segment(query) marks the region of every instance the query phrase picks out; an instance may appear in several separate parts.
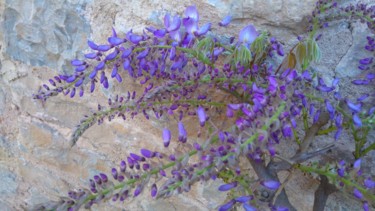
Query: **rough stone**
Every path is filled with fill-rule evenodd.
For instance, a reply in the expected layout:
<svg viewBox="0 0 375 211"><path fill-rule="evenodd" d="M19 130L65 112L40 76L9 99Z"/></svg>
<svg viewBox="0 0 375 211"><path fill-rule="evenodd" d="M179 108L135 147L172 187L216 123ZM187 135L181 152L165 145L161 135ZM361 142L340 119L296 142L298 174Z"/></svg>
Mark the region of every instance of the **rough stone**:
<svg viewBox="0 0 375 211"><path fill-rule="evenodd" d="M102 90L91 97L69 99L63 96L56 97L43 104L31 99L32 94L36 92L38 86L57 73L49 68L65 70L59 72L68 72L72 69L66 66L70 59L81 56L81 50L87 50L86 41L88 37L99 43L106 43L112 26L122 35L132 28L136 32L142 32L143 28L150 25L159 27L163 25L162 18L168 12L181 15L186 7L195 3L200 13L200 25L210 21L214 23L213 28L227 14L233 15L233 24L226 28L219 29L221 33L234 36L243 27L248 24L254 24L259 30L269 30L275 36L286 42L288 47L297 41L295 37L304 30L307 15L311 12L315 1L277 0L246 0L242 1L230 0L188 0L183 2L168 0L164 1L126 0L66 0L62 1L44 0L7 0L0 2L1 25L0 30L0 135L0 194L6 196L5 200L1 196L0 205L2 210L24 210L30 206L63 196L71 189L87 186L88 179L101 172L107 173L131 152L138 152L142 148L158 151L164 150L161 138L161 129L167 125L176 128L168 119L146 121L141 117L131 121L115 120L100 126L95 125L86 131L75 147L70 148L67 144L73 128L85 114L90 114L90 108L95 109L98 102L104 104L111 91ZM354 96L366 91L350 85L350 79L360 73L354 68L350 69L346 67L356 67L358 59L363 57L361 44L367 32L362 25L349 25L345 22L339 22L331 28L324 29L324 35L319 42L323 55L321 62L317 67L317 71L324 76L328 85L334 77L342 77L340 90ZM93 210L196 210L202 211L215 210L226 198L226 193L219 194L217 190L222 181L217 180L206 184L196 184L188 194L180 195L164 200L150 200L148 192L126 204L110 203L93 207ZM297 173L286 187L287 193L298 210L311 210L314 189L317 185L316 180ZM354 200L345 198L341 193L337 193L329 198L326 210L358 210L361 204ZM348 157L352 146L347 144L350 137L346 136L337 142L341 151ZM364 158L363 165L370 166L375 162L374 153ZM298 146L286 143L280 149L286 154ZM126 86L112 86L113 90L123 93L131 82L124 80ZM180 144L173 142L167 152L173 149L184 151ZM195 135L196 125L186 125L190 135ZM375 169L371 168L370 174L374 175ZM176 130L172 131L173 138L177 134ZM314 144L324 144L318 140Z"/></svg>
<svg viewBox="0 0 375 211"><path fill-rule="evenodd" d="M54 68L60 68L75 56L77 51L80 51L85 44L90 31L90 27L84 18L82 13L88 1L71 2L67 1L39 0L26 1L18 0L6 0L6 6L4 12L4 20L2 23L2 30L6 44L6 53L10 58L35 66L46 66Z"/></svg>

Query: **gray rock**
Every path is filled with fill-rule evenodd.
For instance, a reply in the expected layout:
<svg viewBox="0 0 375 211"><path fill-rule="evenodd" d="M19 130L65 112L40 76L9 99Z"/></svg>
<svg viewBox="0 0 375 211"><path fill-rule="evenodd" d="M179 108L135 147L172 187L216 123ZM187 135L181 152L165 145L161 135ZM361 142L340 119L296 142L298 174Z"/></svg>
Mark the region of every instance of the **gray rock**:
<svg viewBox="0 0 375 211"><path fill-rule="evenodd" d="M6 99L5 94L2 88L0 86L0 114L1 116L3 112L4 112L6 104Z"/></svg>
<svg viewBox="0 0 375 211"><path fill-rule="evenodd" d="M80 4L69 3L71 1L58 1L48 0L44 1L38 0L31 1L15 0L7 0L4 13L4 20L2 27L5 42L7 43L5 53L12 59L36 66L46 66L54 68L59 68L70 60L76 57L77 51L81 51L84 47L88 36L90 32L90 26L84 18L82 13L80 13L85 6L87 1L80 2Z"/></svg>
<svg viewBox="0 0 375 211"><path fill-rule="evenodd" d="M2 165L0 165L0 194L4 196L5 195L9 195L16 194L16 189L17 191L18 184L16 180L16 174L8 169L6 166Z"/></svg>

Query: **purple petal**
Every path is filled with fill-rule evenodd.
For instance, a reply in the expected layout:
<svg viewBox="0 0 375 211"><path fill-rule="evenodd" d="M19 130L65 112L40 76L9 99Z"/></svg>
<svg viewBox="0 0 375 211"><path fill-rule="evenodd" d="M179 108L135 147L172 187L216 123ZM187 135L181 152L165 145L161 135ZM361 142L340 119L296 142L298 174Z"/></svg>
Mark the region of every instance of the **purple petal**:
<svg viewBox="0 0 375 211"><path fill-rule="evenodd" d="M265 180L267 181L262 181L261 184L265 187L272 190L275 190L279 188L280 184L279 182L272 180Z"/></svg>
<svg viewBox="0 0 375 211"><path fill-rule="evenodd" d="M205 125L206 119L206 115L203 107L198 107L197 112L198 117L200 122L200 126L203 127Z"/></svg>
<svg viewBox="0 0 375 211"><path fill-rule="evenodd" d="M246 211L257 211L257 209L256 208L252 206L247 203L243 203L243 207L245 210Z"/></svg>
<svg viewBox="0 0 375 211"><path fill-rule="evenodd" d="M242 43L246 44L250 44L258 37L259 33L258 33L253 25L249 25L245 27L240 31L239 38L239 42Z"/></svg>
<svg viewBox="0 0 375 211"><path fill-rule="evenodd" d="M83 55L86 57L84 58L91 59L95 59L97 57L97 53L90 53Z"/></svg>
<svg viewBox="0 0 375 211"><path fill-rule="evenodd" d="M234 199L237 200L235 201L242 203L248 202L248 201L253 199L253 197L251 196L241 196Z"/></svg>
<svg viewBox="0 0 375 211"><path fill-rule="evenodd" d="M353 120L354 124L358 127L362 127L362 122L358 115L356 114L353 115Z"/></svg>
<svg viewBox="0 0 375 211"><path fill-rule="evenodd" d="M219 186L218 190L221 191L227 191L237 186L238 183L236 182L231 182L233 183L226 184Z"/></svg>
<svg viewBox="0 0 375 211"><path fill-rule="evenodd" d="M130 157L131 156L133 160L138 161L145 161L145 158L133 153L130 153Z"/></svg>
<svg viewBox="0 0 375 211"><path fill-rule="evenodd" d="M98 70L96 71L104 69L105 63L104 61L100 62L95 68L95 70Z"/></svg>
<svg viewBox="0 0 375 211"><path fill-rule="evenodd" d="M365 187L371 189L375 188L375 181L371 180L370 178L366 178L364 181L364 183Z"/></svg>
<svg viewBox="0 0 375 211"><path fill-rule="evenodd" d="M227 211L231 209L235 203L235 200L232 199L232 200L225 204L221 206L218 210L221 211Z"/></svg>
<svg viewBox="0 0 375 211"><path fill-rule="evenodd" d="M368 73L366 76L368 80L373 80L375 77L375 73Z"/></svg>
<svg viewBox="0 0 375 211"><path fill-rule="evenodd" d="M361 165L361 159L358 159L354 162L353 167L354 169L359 170Z"/></svg>
<svg viewBox="0 0 375 211"><path fill-rule="evenodd" d="M124 41L125 40L117 37L110 37L109 36L108 41L111 45L116 46L122 44Z"/></svg>
<svg viewBox="0 0 375 211"><path fill-rule="evenodd" d="M199 21L199 15L197 10L195 6L196 5L192 5L192 6L187 7L185 11L185 16L190 18L194 20L195 21Z"/></svg>
<svg viewBox="0 0 375 211"><path fill-rule="evenodd" d="M157 30L156 30L153 32L154 36L158 37L159 38L163 38L167 32L166 29L159 29Z"/></svg>
<svg viewBox="0 0 375 211"><path fill-rule="evenodd" d="M129 39L132 43L138 45L136 44L140 44L139 43L143 38L143 37L139 35L131 34L129 37Z"/></svg>
<svg viewBox="0 0 375 211"><path fill-rule="evenodd" d="M194 32L194 35L199 36L204 35L209 31L211 27L211 23L208 23L206 24L200 28L199 29L198 31Z"/></svg>
<svg viewBox="0 0 375 211"><path fill-rule="evenodd" d="M227 16L220 22L219 21L219 26L225 27L225 26L229 25L230 21L231 23L232 16L229 15Z"/></svg>
<svg viewBox="0 0 375 211"><path fill-rule="evenodd" d="M151 197L155 198L154 197L156 196L157 192L157 188L156 184L153 184L151 188Z"/></svg>
<svg viewBox="0 0 375 211"><path fill-rule="evenodd" d="M358 189L354 188L353 193L353 194L356 198L361 199L363 198L363 195Z"/></svg>
<svg viewBox="0 0 375 211"><path fill-rule="evenodd" d="M187 31L190 35L191 34L198 30L198 23L192 18L184 18L183 21L183 25L184 25L186 29L186 33Z"/></svg>
<svg viewBox="0 0 375 211"><path fill-rule="evenodd" d="M360 112L362 106L361 103L357 104L355 104L351 102L348 100L346 102L349 108L354 112Z"/></svg>
<svg viewBox="0 0 375 211"><path fill-rule="evenodd" d="M164 128L163 131L163 136L164 146L167 147L168 147L171 139L171 134L170 130L169 130L166 128Z"/></svg>
<svg viewBox="0 0 375 211"><path fill-rule="evenodd" d="M80 66L85 64L85 62L77 59L75 59L71 61L71 64L74 66Z"/></svg>
<svg viewBox="0 0 375 211"><path fill-rule="evenodd" d="M366 58L359 60L359 63L363 65L367 65L372 63L373 59L372 57L368 57L370 58Z"/></svg>
<svg viewBox="0 0 375 211"><path fill-rule="evenodd" d="M179 137L179 141L183 143L185 143L187 139L187 133L182 122L181 121L178 123Z"/></svg>
<svg viewBox="0 0 375 211"><path fill-rule="evenodd" d="M173 18L173 20L169 22L169 26L167 27L166 27L169 32L178 30L180 28L181 22L181 20L176 14Z"/></svg>
<svg viewBox="0 0 375 211"><path fill-rule="evenodd" d="M90 48L94 50L98 50L98 45L96 44L92 41L88 40L87 42Z"/></svg>
<svg viewBox="0 0 375 211"><path fill-rule="evenodd" d="M155 153L147 149L141 149L140 151L143 156L147 158L151 158L155 157Z"/></svg>
<svg viewBox="0 0 375 211"><path fill-rule="evenodd" d="M369 84L369 81L367 80L363 80L357 79L359 80L353 80L352 83L356 85L365 85Z"/></svg>
<svg viewBox="0 0 375 211"><path fill-rule="evenodd" d="M282 129L283 136L287 138L291 138L293 133L292 130L291 126L289 124L285 124Z"/></svg>
<svg viewBox="0 0 375 211"><path fill-rule="evenodd" d="M110 48L111 50L111 46L109 45L99 45L98 48L99 51L103 51L104 52L109 50Z"/></svg>

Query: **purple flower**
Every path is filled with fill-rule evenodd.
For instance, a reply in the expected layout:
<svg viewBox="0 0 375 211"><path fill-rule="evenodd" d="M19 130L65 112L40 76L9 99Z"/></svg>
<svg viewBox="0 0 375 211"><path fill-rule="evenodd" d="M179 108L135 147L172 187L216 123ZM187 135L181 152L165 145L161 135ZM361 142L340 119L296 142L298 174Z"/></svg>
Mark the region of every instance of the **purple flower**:
<svg viewBox="0 0 375 211"><path fill-rule="evenodd" d="M130 157L131 156L133 160L138 161L145 161L145 158L133 153L130 153Z"/></svg>
<svg viewBox="0 0 375 211"><path fill-rule="evenodd" d="M357 80L353 80L352 83L356 85L365 85L369 84L369 81L367 80L363 80L359 79Z"/></svg>
<svg viewBox="0 0 375 211"><path fill-rule="evenodd" d="M340 128L338 128L334 136L334 139L337 140L338 140L339 136L340 137L342 130L341 126Z"/></svg>
<svg viewBox="0 0 375 211"><path fill-rule="evenodd" d="M375 188L375 181L371 180L370 178L366 178L364 181L364 183L365 187L371 189Z"/></svg>
<svg viewBox="0 0 375 211"><path fill-rule="evenodd" d="M363 207L364 211L369 211L369 206L367 201L366 200L363 204Z"/></svg>
<svg viewBox="0 0 375 211"><path fill-rule="evenodd" d="M200 122L200 126L203 127L205 125L206 119L206 115L203 107L198 107L197 112L198 117Z"/></svg>
<svg viewBox="0 0 375 211"><path fill-rule="evenodd" d="M332 120L334 118L335 110L334 108L329 101L329 100L326 99L325 102L326 108L330 115L330 119Z"/></svg>
<svg viewBox="0 0 375 211"><path fill-rule="evenodd" d="M142 189L141 185L137 185L135 191L134 190L134 195L132 196L136 197L141 193Z"/></svg>
<svg viewBox="0 0 375 211"><path fill-rule="evenodd" d="M98 50L98 45L96 44L92 41L88 40L87 43L89 47L93 50Z"/></svg>
<svg viewBox="0 0 375 211"><path fill-rule="evenodd" d="M112 175L114 179L117 179L118 175L117 169L116 168L112 168Z"/></svg>
<svg viewBox="0 0 375 211"><path fill-rule="evenodd" d="M293 134L291 126L289 124L285 124L282 129L283 136L287 138L288 138L292 137L292 133Z"/></svg>
<svg viewBox="0 0 375 211"><path fill-rule="evenodd" d="M356 171L358 171L360 170L361 160L361 159L358 159L354 162L353 167Z"/></svg>
<svg viewBox="0 0 375 211"><path fill-rule="evenodd" d="M354 114L353 116L353 120L354 124L358 127L362 127L362 122L359 116L357 115L359 114Z"/></svg>
<svg viewBox="0 0 375 211"><path fill-rule="evenodd" d="M180 142L185 143L187 140L187 133L182 122L180 121L178 124L179 137L178 138Z"/></svg>
<svg viewBox="0 0 375 211"><path fill-rule="evenodd" d="M358 189L354 188L353 193L353 194L356 198L361 199L363 198L363 195Z"/></svg>
<svg viewBox="0 0 375 211"><path fill-rule="evenodd" d="M111 45L116 46L121 44L126 40L116 37L110 37L109 36L108 41Z"/></svg>
<svg viewBox="0 0 375 211"><path fill-rule="evenodd" d="M236 202L238 202L243 203L248 202L248 201L253 199L253 196L241 196L236 198L235 197Z"/></svg>
<svg viewBox="0 0 375 211"><path fill-rule="evenodd" d="M151 188L151 197L155 198L154 197L156 196L157 192L157 188L156 184L153 184Z"/></svg>
<svg viewBox="0 0 375 211"><path fill-rule="evenodd" d="M232 16L229 15L227 16L220 22L219 21L219 26L225 27L225 26L229 25L230 21L231 23Z"/></svg>
<svg viewBox="0 0 375 211"><path fill-rule="evenodd" d="M80 66L86 64L84 61L79 60L75 59L76 60L72 60L71 63L73 66Z"/></svg>
<svg viewBox="0 0 375 211"><path fill-rule="evenodd" d="M183 23L185 27L187 32L191 34L198 30L198 26L199 16L198 12L195 6L190 6L186 8L185 13L186 18L183 19Z"/></svg>
<svg viewBox="0 0 375 211"><path fill-rule="evenodd" d="M155 157L155 153L147 149L141 149L140 151L143 156L147 158L151 158Z"/></svg>
<svg viewBox="0 0 375 211"><path fill-rule="evenodd" d="M360 102L359 104L355 104L351 102L348 100L346 100L347 106L354 112L360 112L362 104L361 106Z"/></svg>
<svg viewBox="0 0 375 211"><path fill-rule="evenodd" d="M243 203L243 207L245 210L246 211L257 211L257 209L256 208L252 206L247 203Z"/></svg>
<svg viewBox="0 0 375 211"><path fill-rule="evenodd" d="M232 200L227 203L223 205L219 208L219 211L227 211L231 209L235 203L236 201L232 199Z"/></svg>
<svg viewBox="0 0 375 211"><path fill-rule="evenodd" d="M363 65L367 65L372 63L373 59L372 57L368 57L370 58L366 58L359 60L359 63Z"/></svg>
<svg viewBox="0 0 375 211"><path fill-rule="evenodd" d="M211 28L211 23L208 23L206 24L201 27L196 31L195 30L194 35L198 37L206 34Z"/></svg>
<svg viewBox="0 0 375 211"><path fill-rule="evenodd" d="M237 182L231 182L233 183L226 184L219 186L218 190L221 191L227 191L237 186Z"/></svg>
<svg viewBox="0 0 375 211"><path fill-rule="evenodd" d="M245 45L246 46L250 45L259 35L259 33L258 33L253 25L248 25L241 30L239 34L239 43L241 43Z"/></svg>
<svg viewBox="0 0 375 211"><path fill-rule="evenodd" d="M171 139L171 134L170 130L169 130L166 128L164 128L163 131L163 135L164 147L168 147Z"/></svg>
<svg viewBox="0 0 375 211"><path fill-rule="evenodd" d="M164 17L164 25L166 29L168 32L175 31L179 29L181 24L181 20L176 14L173 18L173 20L169 14L166 14Z"/></svg>
<svg viewBox="0 0 375 211"><path fill-rule="evenodd" d="M262 181L261 184L265 187L272 190L275 190L279 188L280 184L279 182L272 180L265 180L267 181Z"/></svg>

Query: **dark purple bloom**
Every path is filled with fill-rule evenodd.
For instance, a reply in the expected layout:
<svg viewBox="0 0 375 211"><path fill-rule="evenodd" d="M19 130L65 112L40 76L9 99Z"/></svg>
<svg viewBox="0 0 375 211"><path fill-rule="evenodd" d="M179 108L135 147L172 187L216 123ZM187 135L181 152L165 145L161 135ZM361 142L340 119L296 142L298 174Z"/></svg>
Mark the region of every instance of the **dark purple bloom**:
<svg viewBox="0 0 375 211"><path fill-rule="evenodd" d="M130 33L132 34L129 34L128 38L133 44L138 45L141 40L142 42L143 37L139 35L134 34Z"/></svg>
<svg viewBox="0 0 375 211"><path fill-rule="evenodd" d="M357 101L361 102L362 101L366 100L369 96L369 94L364 94L358 98Z"/></svg>
<svg viewBox="0 0 375 211"><path fill-rule="evenodd" d="M307 70L305 70L302 75L303 79L305 79L307 81L311 82L312 80L312 78L310 72Z"/></svg>
<svg viewBox="0 0 375 211"><path fill-rule="evenodd" d="M130 157L131 156L133 160L138 161L145 161L145 158L133 153L130 153Z"/></svg>
<svg viewBox="0 0 375 211"><path fill-rule="evenodd" d="M206 115L203 107L198 107L197 112L198 117L200 122L200 126L203 127L205 125L206 119Z"/></svg>
<svg viewBox="0 0 375 211"><path fill-rule="evenodd" d="M358 189L354 188L353 193L353 194L356 198L361 199L363 198L363 195Z"/></svg>
<svg viewBox="0 0 375 211"><path fill-rule="evenodd" d="M230 21L231 23L232 16L229 15L227 16L220 22L219 21L219 26L223 26L224 27L228 25L229 25Z"/></svg>
<svg viewBox="0 0 375 211"><path fill-rule="evenodd" d="M283 136L287 138L288 138L292 137L293 132L291 126L289 124L285 124L282 129Z"/></svg>
<svg viewBox="0 0 375 211"><path fill-rule="evenodd" d="M235 203L236 201L232 199L232 200L227 203L223 205L219 208L219 211L227 211L231 209Z"/></svg>
<svg viewBox="0 0 375 211"><path fill-rule="evenodd" d="M237 186L238 183L236 182L231 182L233 183L226 184L219 186L218 190L221 191L227 191Z"/></svg>
<svg viewBox="0 0 375 211"><path fill-rule="evenodd" d="M153 32L154 36L158 37L159 38L163 38L167 32L167 30L165 29L160 29L156 30Z"/></svg>
<svg viewBox="0 0 375 211"><path fill-rule="evenodd" d="M368 73L366 76L368 80L373 80L375 77L375 73Z"/></svg>
<svg viewBox="0 0 375 211"><path fill-rule="evenodd" d="M126 170L126 163L123 159L120 163L120 170L121 172L125 172Z"/></svg>
<svg viewBox="0 0 375 211"><path fill-rule="evenodd" d="M153 184L151 188L151 196L154 198L156 196L157 192L157 188L156 184Z"/></svg>
<svg viewBox="0 0 375 211"><path fill-rule="evenodd" d="M105 66L105 62L103 61L99 63L95 68L95 70L100 70L104 69Z"/></svg>
<svg viewBox="0 0 375 211"><path fill-rule="evenodd" d="M341 126L340 128L338 128L334 136L335 140L338 140L339 136L340 137L342 130Z"/></svg>
<svg viewBox="0 0 375 211"><path fill-rule="evenodd" d="M105 60L108 61L112 60L116 58L119 52L116 48L115 51L111 53L106 56Z"/></svg>
<svg viewBox="0 0 375 211"><path fill-rule="evenodd" d="M359 63L363 65L367 65L372 63L373 59L372 57L368 57L370 58L366 58L359 60Z"/></svg>
<svg viewBox="0 0 375 211"><path fill-rule="evenodd" d="M114 179L117 179L118 177L118 172L116 168L112 168L112 175Z"/></svg>
<svg viewBox="0 0 375 211"><path fill-rule="evenodd" d="M279 188L280 184L279 182L272 180L265 180L267 181L262 181L261 184L265 187L272 190L275 190Z"/></svg>
<svg viewBox="0 0 375 211"><path fill-rule="evenodd" d="M166 128L164 128L163 131L163 136L164 146L167 147L168 147L171 139L171 134L170 130L169 130Z"/></svg>
<svg viewBox="0 0 375 211"><path fill-rule="evenodd" d="M187 139L187 133L182 122L180 121L178 124L179 137L178 137L180 142L185 143Z"/></svg>
<svg viewBox="0 0 375 211"><path fill-rule="evenodd" d="M101 173L99 174L104 184L105 183L108 181L108 178L106 174Z"/></svg>
<svg viewBox="0 0 375 211"><path fill-rule="evenodd" d="M141 149L140 151L143 156L147 158L151 158L155 157L155 153L147 149Z"/></svg>
<svg viewBox="0 0 375 211"><path fill-rule="evenodd" d="M202 149L200 145L199 144L195 142L194 144L193 144L195 149L198 151L200 151Z"/></svg>
<svg viewBox="0 0 375 211"><path fill-rule="evenodd" d="M252 43L259 35L259 33L258 33L253 25L248 25L241 30L239 34L239 42L245 44L246 46Z"/></svg>
<svg viewBox="0 0 375 211"><path fill-rule="evenodd" d="M133 196L136 197L140 194L142 190L142 186L141 185L137 185L135 189L134 194Z"/></svg>

